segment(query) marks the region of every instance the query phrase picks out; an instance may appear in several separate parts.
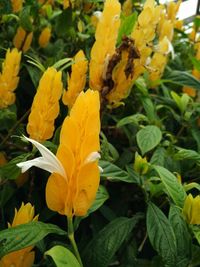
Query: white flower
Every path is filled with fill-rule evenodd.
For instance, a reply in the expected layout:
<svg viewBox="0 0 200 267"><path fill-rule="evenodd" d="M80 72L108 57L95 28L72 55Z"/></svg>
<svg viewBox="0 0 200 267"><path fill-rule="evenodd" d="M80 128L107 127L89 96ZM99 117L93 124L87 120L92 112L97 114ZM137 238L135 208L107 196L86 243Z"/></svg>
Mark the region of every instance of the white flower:
<svg viewBox="0 0 200 267"><path fill-rule="evenodd" d="M47 171L51 173L57 173L59 174L67 180L67 175L64 168L62 164L56 156L48 149L44 146L38 142L30 138L28 138L24 136L25 139L30 142L38 149L42 156L34 159L23 162L17 164L18 167L21 168L22 173L23 173L29 169L34 166L42 169ZM85 164L96 161L100 158L100 154L97 152L91 152L87 157L84 163ZM99 167L100 171L102 171L102 167Z"/></svg>
<svg viewBox="0 0 200 267"><path fill-rule="evenodd" d="M38 142L30 138L28 138L24 136L24 138L30 142L38 149L42 156L43 157L40 157L20 163L17 164L18 167L21 168L22 174L33 166L35 166L42 169L47 171L51 173L57 173L64 177L66 180L67 178L67 177L66 173L62 164L54 154L48 149L44 146Z"/></svg>

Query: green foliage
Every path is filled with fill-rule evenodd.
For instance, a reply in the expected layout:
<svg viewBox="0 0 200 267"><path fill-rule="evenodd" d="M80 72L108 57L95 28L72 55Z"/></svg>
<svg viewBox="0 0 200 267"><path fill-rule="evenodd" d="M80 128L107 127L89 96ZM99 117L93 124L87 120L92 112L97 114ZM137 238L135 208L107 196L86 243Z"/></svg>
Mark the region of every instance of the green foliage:
<svg viewBox="0 0 200 267"><path fill-rule="evenodd" d="M138 145L142 153L142 155L146 154L149 151L156 147L160 142L162 138L162 133L158 127L156 126L147 126L143 128L137 133L136 137Z"/></svg>
<svg viewBox="0 0 200 267"><path fill-rule="evenodd" d="M43 239L46 235L51 234L65 235L67 233L58 227L58 226L50 224L46 224L41 222L31 222L29 223L20 225L1 231L0 232L0 258L9 253L29 246L34 245L39 241Z"/></svg>
<svg viewBox="0 0 200 267"><path fill-rule="evenodd" d="M118 218L111 222L96 235L90 242L85 249L83 253L84 263L85 261L86 266L106 267L111 261L113 257L122 244L129 236L132 230L141 218L143 217L139 214L134 216L134 217L130 219L126 218Z"/></svg>
<svg viewBox="0 0 200 267"><path fill-rule="evenodd" d="M100 159L98 163L100 171L100 185L91 205L84 216L68 218L64 215L48 209L44 194L50 173L37 168L32 168L25 173L26 181L16 164L37 157L40 153L19 138L23 135L28 136L27 125L33 102L41 77L48 67L53 67L62 72L63 90L69 89L69 80L74 62L73 58L79 50L83 50L88 61L88 68L84 92L91 86L90 73L91 50L96 38L95 33L105 4L104 0L70 0L69 8L63 9L63 0L40 2L32 0L23 1L22 10L13 13L11 0L0 0L0 22L1 26L0 37L0 71L2 72L6 49L15 47L13 41L19 25L28 33L33 32L33 40L26 53L22 52L18 86L14 89L14 104L0 110L0 257L29 246L35 246L32 250L35 254L34 266L41 267L82 267L79 252L85 267L106 267L110 266L123 267L155 267L159 266L174 267L200 267L200 225L189 225L182 213L187 194L198 195L200 191L200 102L199 97L200 83L199 78L200 64L198 48L199 42L190 39L187 32L194 27L199 37L200 21L199 17L194 18L194 26L187 25L181 30L175 29L172 44L174 51L174 58L165 54L167 61L164 71L157 80L151 81L151 72L156 71L149 60L158 49L160 38L158 31L158 25L153 22L147 25L149 29L134 33L142 36L141 47L137 47L139 40L131 40L132 32L137 24L137 30L142 26L141 15L144 2L132 1L128 2L133 12L126 16L124 1L119 1L123 7L120 17L120 26L117 37L115 53L113 47L108 47L114 54L106 54L100 65L104 68L100 78L104 81L100 92L101 106ZM106 90L115 90L116 80L124 75L115 78L114 74L120 67L127 60L124 70L126 75L133 75L134 79L128 91L123 92L123 86L118 85L126 97L114 106L109 103ZM60 143L60 134L63 122L71 110L63 104L62 95L59 101L59 112L54 124L54 132L52 138L41 142L55 155ZM39 222L32 222L8 228L7 221L12 222L15 210L23 203L31 202L39 216ZM49 43L44 47L39 47L39 36L45 27L52 28ZM66 188L76 200L78 191L67 181ZM0 74L0 106L4 95L2 80ZM154 34L152 25L156 27L155 38L146 45L144 41ZM103 31L100 40L105 47L109 45ZM100 48L95 58L100 59L105 53ZM75 87L81 79L79 69L76 75ZM78 181L73 176L73 183L84 183L85 176ZM145 60L145 48L149 49L150 56ZM140 67L145 69L143 73L137 76ZM129 42L125 39L121 47L123 36L130 38ZM82 190L83 200L88 197ZM40 104L46 112L45 102ZM19 50L23 47L25 40L23 40ZM68 204L68 199L63 196L64 201ZM49 114L54 108L52 101L52 110L48 109ZM35 120L41 116L39 111Z"/></svg>
<svg viewBox="0 0 200 267"><path fill-rule="evenodd" d="M172 226L171 226L169 221L162 211L155 205L153 203L149 203L147 213L147 230L149 238L151 243L154 248L162 258L164 263L164 267L170 267L175 266L177 254L177 248L175 235Z"/></svg>
<svg viewBox="0 0 200 267"><path fill-rule="evenodd" d="M57 267L80 267L80 265L76 258L75 257L70 250L64 247L58 245L51 248L51 249L45 252L45 255L52 257Z"/></svg>
<svg viewBox="0 0 200 267"><path fill-rule="evenodd" d="M158 174L161 180L165 187L167 193L172 199L176 205L182 208L183 206L186 195L185 191L183 187L176 177L169 171L163 167L159 166L154 166L154 168Z"/></svg>

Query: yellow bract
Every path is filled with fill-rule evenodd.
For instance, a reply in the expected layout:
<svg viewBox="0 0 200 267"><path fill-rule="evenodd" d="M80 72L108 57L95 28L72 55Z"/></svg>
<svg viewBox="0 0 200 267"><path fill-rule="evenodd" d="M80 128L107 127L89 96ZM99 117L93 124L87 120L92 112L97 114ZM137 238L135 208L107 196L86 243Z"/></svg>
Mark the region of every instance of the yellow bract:
<svg viewBox="0 0 200 267"><path fill-rule="evenodd" d="M22 8L23 4L23 0L11 0L12 8L13 12L15 13L19 12Z"/></svg>
<svg viewBox="0 0 200 267"><path fill-rule="evenodd" d="M27 131L32 139L36 140L40 142L48 139L52 137L54 129L54 121L59 113L59 101L62 92L63 86L61 78L61 72L58 72L52 67L46 70L41 78L37 92L34 98L33 103L31 108L31 112L28 119Z"/></svg>
<svg viewBox="0 0 200 267"><path fill-rule="evenodd" d="M90 72L90 87L94 90L102 91L102 78L104 70L109 59L111 58L115 51L115 47L118 34L118 30L120 25L120 18L121 6L118 0L106 0L104 5L104 9L96 28L95 38L96 40L93 46L91 51Z"/></svg>
<svg viewBox="0 0 200 267"><path fill-rule="evenodd" d="M15 48L10 51L10 49L7 50L6 56L4 61L2 65L2 73L0 73L0 109L5 108L11 105L15 102L15 96L14 91L17 87L19 80L18 74L19 72L21 57L21 52L20 52Z"/></svg>
<svg viewBox="0 0 200 267"><path fill-rule="evenodd" d="M9 267L13 266L18 267L30 267L32 266L34 262L35 254L32 250L34 246L32 246L10 253L3 257L0 261L0 267ZM38 220L38 216L34 216L34 207L29 203L28 202L25 206L23 202L18 212L15 208L15 215L12 224L8 224L10 228L11 227L12 227L22 224L28 223L32 221L36 221Z"/></svg>
<svg viewBox="0 0 200 267"><path fill-rule="evenodd" d="M63 123L60 136L60 144L56 155L64 167L66 174L66 178L56 173L53 173L48 180L46 188L46 199L48 207L51 209L69 217L75 216L85 216L95 198L99 183L100 177L97 159L97 157L91 158L95 151L99 151L100 147L99 141L100 123L99 109L100 109L99 93L96 91L89 90L85 92L80 93L70 112L70 116L67 116Z"/></svg>
<svg viewBox="0 0 200 267"><path fill-rule="evenodd" d="M191 224L200 224L200 212L199 214L200 206L200 197L199 195L194 198L193 197L191 194L189 194L186 199L184 204L183 211L183 215L188 223Z"/></svg>
<svg viewBox="0 0 200 267"><path fill-rule="evenodd" d="M39 40L38 40L40 47L44 48L45 47L47 46L51 37L51 28L47 27L45 27L42 31L39 37Z"/></svg>
<svg viewBox="0 0 200 267"><path fill-rule="evenodd" d="M70 0L63 0L63 5L64 9L68 8L70 5Z"/></svg>
<svg viewBox="0 0 200 267"><path fill-rule="evenodd" d="M64 104L68 106L70 108L72 107L77 97L82 90L84 90L85 85L86 81L86 77L88 65L88 63L85 56L83 51L81 50L75 55L74 62L75 62L72 66L72 70L71 75L72 76L68 77L68 90L64 92L63 97L62 99Z"/></svg>
<svg viewBox="0 0 200 267"><path fill-rule="evenodd" d="M31 32L27 33L22 27L18 27L17 31L14 37L13 42L14 46L19 50L22 50L24 52L28 51L31 45L33 37L33 32Z"/></svg>

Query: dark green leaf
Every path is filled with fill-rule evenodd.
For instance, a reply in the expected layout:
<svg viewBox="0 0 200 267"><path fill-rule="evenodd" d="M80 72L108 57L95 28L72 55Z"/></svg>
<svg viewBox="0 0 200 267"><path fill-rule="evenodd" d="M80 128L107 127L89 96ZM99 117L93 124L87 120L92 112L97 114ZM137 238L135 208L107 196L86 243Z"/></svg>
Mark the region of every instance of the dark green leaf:
<svg viewBox="0 0 200 267"><path fill-rule="evenodd" d="M177 252L175 235L173 230L167 218L164 214L157 206L152 203L149 203L147 211L147 230L149 238L151 243L154 248L162 258L165 265L163 266L168 267L174 267L176 262L176 258Z"/></svg>
<svg viewBox="0 0 200 267"><path fill-rule="evenodd" d="M153 166L156 171L161 179L169 196L171 197L176 205L182 208L185 200L186 194L183 186L173 174L165 168L160 166L155 166L155 165Z"/></svg>
<svg viewBox="0 0 200 267"><path fill-rule="evenodd" d="M183 86L189 86L195 89L200 90L200 81L198 80L192 75L184 71L171 70L165 78L167 80L163 80L163 82L171 83Z"/></svg>
<svg viewBox="0 0 200 267"><path fill-rule="evenodd" d="M144 122L148 122L148 120L146 116L142 114L136 114L132 115L125 117L119 121L118 120L117 127L121 127L128 124L132 124L139 125L139 122L144 121Z"/></svg>
<svg viewBox="0 0 200 267"><path fill-rule="evenodd" d="M192 243L191 242L191 238L187 225L182 216L180 209L173 205L170 208L169 216L169 220L174 231L176 237L177 251L177 259L176 266L181 267L187 267L190 261L191 257L191 247Z"/></svg>
<svg viewBox="0 0 200 267"><path fill-rule="evenodd" d="M45 236L52 233L60 235L64 235L68 234L57 226L52 224L46 224L42 222L31 222L29 223L20 225L1 231L0 232L0 258L9 253L13 251L16 251L29 246L35 245L38 241L42 240Z"/></svg>
<svg viewBox="0 0 200 267"><path fill-rule="evenodd" d="M13 180L17 179L20 174L21 174L21 170L16 164L21 162L26 161L31 154L32 153L25 153L23 154L22 154L13 159L2 167L1 166L0 173L0 177L4 179L9 179Z"/></svg>
<svg viewBox="0 0 200 267"><path fill-rule="evenodd" d="M132 177L125 171L121 169L117 166L107 161L104 161L100 160L99 163L100 166L103 170L102 174L101 172L101 177L103 177L111 181L123 181L129 183L133 183L134 181Z"/></svg>
<svg viewBox="0 0 200 267"><path fill-rule="evenodd" d="M85 261L85 265L89 267L93 266L98 267L107 267L115 254L126 239L129 235L135 226L142 217L142 214L136 214L133 218L129 219L130 218L118 218L114 220L103 228L94 238L87 246L83 253L83 258Z"/></svg>
<svg viewBox="0 0 200 267"><path fill-rule="evenodd" d="M16 113L13 111L7 108L8 109L1 109L0 112L0 130L9 130L13 125L16 122L17 118Z"/></svg>
<svg viewBox="0 0 200 267"><path fill-rule="evenodd" d="M32 32L33 30L32 24L31 21L31 7L29 6L25 6L22 10L20 14L20 24L24 30L28 32Z"/></svg>

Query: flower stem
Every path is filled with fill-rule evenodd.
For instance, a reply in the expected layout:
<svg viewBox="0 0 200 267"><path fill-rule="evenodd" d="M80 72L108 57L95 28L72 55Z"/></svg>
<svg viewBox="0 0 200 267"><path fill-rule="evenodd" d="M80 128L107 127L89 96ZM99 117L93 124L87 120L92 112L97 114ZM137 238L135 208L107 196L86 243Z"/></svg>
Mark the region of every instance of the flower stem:
<svg viewBox="0 0 200 267"><path fill-rule="evenodd" d="M73 222L72 218L68 217L67 216L68 224L68 237L70 241L74 251L74 253L77 259L80 264L81 267L83 267L82 261L80 256L76 242L74 236L74 231Z"/></svg>

